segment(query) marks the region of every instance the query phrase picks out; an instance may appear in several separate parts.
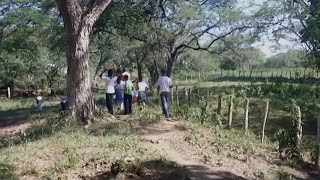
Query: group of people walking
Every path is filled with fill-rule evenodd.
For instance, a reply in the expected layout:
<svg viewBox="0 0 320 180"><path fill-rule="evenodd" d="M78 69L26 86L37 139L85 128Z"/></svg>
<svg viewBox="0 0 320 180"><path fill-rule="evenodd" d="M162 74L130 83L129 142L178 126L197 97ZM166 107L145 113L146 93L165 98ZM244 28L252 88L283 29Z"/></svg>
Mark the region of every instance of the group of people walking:
<svg viewBox="0 0 320 180"><path fill-rule="evenodd" d="M137 86L138 90L136 92L133 84L130 79L130 74L127 72L125 72L120 75L116 76L113 69L109 69L107 72L107 76L103 77L101 73L100 77L105 80L105 84L106 102L107 108L110 114L114 115L114 102L116 102L116 105L119 110L124 112L125 115L133 113L133 100L137 98L143 109L147 100L147 94L148 86L146 82L139 80ZM170 78L165 75L166 71L162 69L161 75L158 81L158 86L157 91L160 96L162 107L163 113L167 118L171 117L169 104L170 100L170 90L172 87L172 82ZM115 101L113 100L115 95Z"/></svg>

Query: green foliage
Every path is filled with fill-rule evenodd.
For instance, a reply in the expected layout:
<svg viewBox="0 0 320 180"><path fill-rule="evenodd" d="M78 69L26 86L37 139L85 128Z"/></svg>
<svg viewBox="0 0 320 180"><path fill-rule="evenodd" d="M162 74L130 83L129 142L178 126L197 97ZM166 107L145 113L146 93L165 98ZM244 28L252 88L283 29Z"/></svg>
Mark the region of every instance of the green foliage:
<svg viewBox="0 0 320 180"><path fill-rule="evenodd" d="M0 71L0 86L7 86L16 87L24 89L29 88L27 89L47 88L45 87L53 88L57 86L56 82L60 80L59 78L63 77L65 64L64 57L60 50L65 48L62 40L64 37L62 33L63 28L60 23L58 17L54 12L50 13L40 7L37 7L35 2L22 1L21 3L26 3L27 5L20 5L7 11L2 18L3 24L3 36L0 37L0 66L2 67Z"/></svg>
<svg viewBox="0 0 320 180"><path fill-rule="evenodd" d="M17 180L20 179L12 174L13 168L13 167L7 164L4 164L0 163L0 179L13 180Z"/></svg>
<svg viewBox="0 0 320 180"><path fill-rule="evenodd" d="M179 116L183 117L184 119L193 121L198 122L202 124L209 125L217 126L221 127L222 125L223 118L215 112L209 111L211 112L206 111L206 104L205 106L201 105L195 106L197 105L193 104L192 107L186 106L184 106L177 108L175 113Z"/></svg>
<svg viewBox="0 0 320 180"><path fill-rule="evenodd" d="M309 1L308 6L304 10L305 17L307 17L306 19L304 28L302 29L300 33L302 34L302 41L306 43L311 51L310 54L315 58L315 62L318 68L320 67L320 63L319 59L320 55L319 49L320 43L319 45L320 39L319 40L320 34L320 2L316 0L307 0Z"/></svg>
<svg viewBox="0 0 320 180"><path fill-rule="evenodd" d="M301 67L302 63L302 60L303 56L301 52L295 50L291 50L289 51L284 53L280 53L273 56L267 59L264 65L269 68L294 68Z"/></svg>
<svg viewBox="0 0 320 180"><path fill-rule="evenodd" d="M119 174L120 172L124 172L125 170L126 164L124 160L118 160L114 162L113 162L111 166L111 173L115 175Z"/></svg>

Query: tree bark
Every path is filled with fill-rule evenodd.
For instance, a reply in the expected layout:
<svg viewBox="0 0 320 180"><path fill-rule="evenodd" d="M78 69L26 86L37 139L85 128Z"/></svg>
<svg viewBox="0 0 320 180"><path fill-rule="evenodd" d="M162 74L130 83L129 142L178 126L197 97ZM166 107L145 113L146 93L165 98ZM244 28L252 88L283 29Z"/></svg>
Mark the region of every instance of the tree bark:
<svg viewBox="0 0 320 180"><path fill-rule="evenodd" d="M167 63L167 76L170 77L171 77L174 71L176 60L177 62L177 55L175 54L171 54L169 59Z"/></svg>
<svg viewBox="0 0 320 180"><path fill-rule="evenodd" d="M142 67L143 69L142 64L142 63L139 59L139 58L136 57L136 61L138 74L138 78L139 82L143 80L143 74Z"/></svg>
<svg viewBox="0 0 320 180"><path fill-rule="evenodd" d="M111 0L99 0L91 1L86 7L81 7L77 0L56 0L57 5L63 19L67 37L67 60L68 64L67 77L67 83L69 106L71 108L73 116L80 120L88 121L92 114L95 107L91 89L91 83L89 61L89 37L91 33L93 25L104 10L110 4Z"/></svg>

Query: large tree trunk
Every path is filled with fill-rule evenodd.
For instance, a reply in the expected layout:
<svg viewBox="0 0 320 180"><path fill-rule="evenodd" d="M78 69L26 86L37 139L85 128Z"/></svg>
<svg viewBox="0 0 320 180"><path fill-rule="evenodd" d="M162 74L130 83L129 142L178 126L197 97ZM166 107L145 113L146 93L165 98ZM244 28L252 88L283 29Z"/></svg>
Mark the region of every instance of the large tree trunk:
<svg viewBox="0 0 320 180"><path fill-rule="evenodd" d="M68 34L68 60L67 85L68 89L69 105L72 110L74 116L80 119L85 120L91 116L95 106L92 94L91 87L91 81L89 63L89 55L88 51L89 39L89 27L86 27L75 39L72 34Z"/></svg>
<svg viewBox="0 0 320 180"><path fill-rule="evenodd" d="M179 57L175 54L171 54L167 62L167 76L170 77L171 77L174 71L175 65L178 58Z"/></svg>
<svg viewBox="0 0 320 180"><path fill-rule="evenodd" d="M142 64L139 60L138 58L137 61L136 59L137 64L138 78L139 82L143 80L143 74L142 69L142 67L143 69Z"/></svg>
<svg viewBox="0 0 320 180"><path fill-rule="evenodd" d="M67 74L67 83L69 106L71 108L73 116L80 120L88 121L92 114L95 107L91 89L91 82L89 62L89 37L94 23L112 0L99 0L91 1L86 7L81 7L77 0L56 0L60 12L63 18L67 36L67 43L68 47L67 52L68 69Z"/></svg>

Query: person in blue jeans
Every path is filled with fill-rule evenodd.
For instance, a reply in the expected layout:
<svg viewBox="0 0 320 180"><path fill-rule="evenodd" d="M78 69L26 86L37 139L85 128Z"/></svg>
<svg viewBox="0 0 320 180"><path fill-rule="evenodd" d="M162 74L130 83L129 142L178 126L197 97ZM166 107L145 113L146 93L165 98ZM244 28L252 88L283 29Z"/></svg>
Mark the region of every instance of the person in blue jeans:
<svg viewBox="0 0 320 180"><path fill-rule="evenodd" d="M128 75L124 75L124 82L125 80L124 87L124 103L125 115L130 114L134 113L133 112L133 108L132 105L133 101L133 97L132 95L134 88L132 83L129 79L129 76Z"/></svg>
<svg viewBox="0 0 320 180"><path fill-rule="evenodd" d="M162 105L162 109L165 116L167 118L171 117L170 110L170 91L172 87L172 82L170 77L166 76L166 72L163 68L163 70L161 70L161 75L158 80L158 86L157 90L161 100Z"/></svg>
<svg viewBox="0 0 320 180"><path fill-rule="evenodd" d="M124 109L124 81L122 81L122 77L120 76L119 75L115 85L116 102L119 112L120 111L121 113Z"/></svg>

